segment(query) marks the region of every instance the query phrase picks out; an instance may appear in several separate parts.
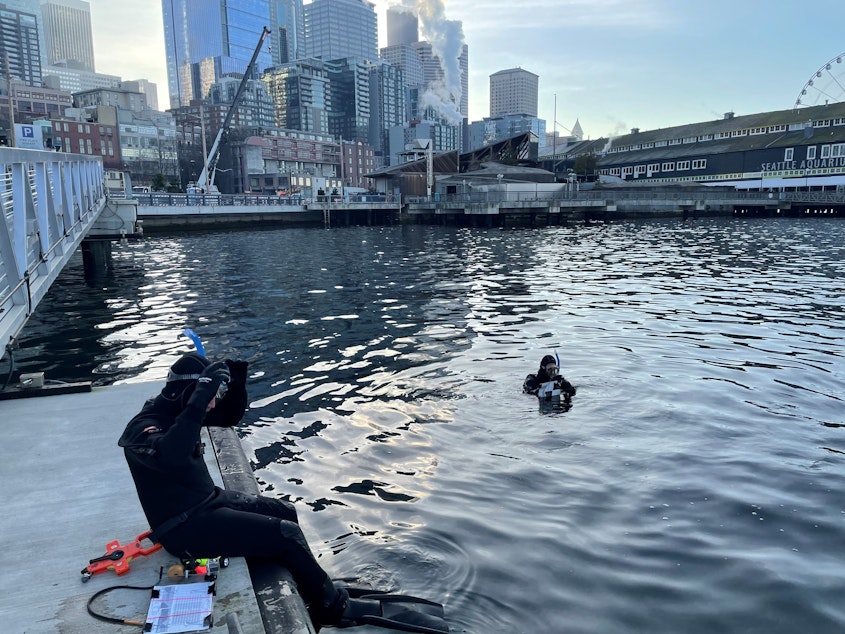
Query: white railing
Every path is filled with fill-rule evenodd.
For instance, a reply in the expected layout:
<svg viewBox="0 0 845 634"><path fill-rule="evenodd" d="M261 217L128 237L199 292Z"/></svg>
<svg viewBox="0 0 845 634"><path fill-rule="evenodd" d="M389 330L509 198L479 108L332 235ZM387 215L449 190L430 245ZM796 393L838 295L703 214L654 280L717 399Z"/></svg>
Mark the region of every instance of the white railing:
<svg viewBox="0 0 845 634"><path fill-rule="evenodd" d="M99 158L47 151L0 148L0 206L3 221L0 225L0 358L6 355L8 345L18 334L37 305L68 261L102 210L106 201L103 164Z"/></svg>

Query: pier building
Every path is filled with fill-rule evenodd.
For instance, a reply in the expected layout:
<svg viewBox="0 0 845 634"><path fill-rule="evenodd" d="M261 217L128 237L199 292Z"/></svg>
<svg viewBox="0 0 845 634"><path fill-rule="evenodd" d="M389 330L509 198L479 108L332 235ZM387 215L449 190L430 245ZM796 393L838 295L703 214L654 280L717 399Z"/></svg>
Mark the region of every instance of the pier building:
<svg viewBox="0 0 845 634"><path fill-rule="evenodd" d="M845 102L739 116L729 112L721 119L647 131L632 129L629 134L570 145L556 155L556 159L543 162L560 178L573 169L581 180L592 180L598 175L618 178L627 182L655 185L679 183L696 183L728 185L741 189L788 190L825 190L845 187ZM593 157L596 173L584 173L574 167L579 157Z"/></svg>

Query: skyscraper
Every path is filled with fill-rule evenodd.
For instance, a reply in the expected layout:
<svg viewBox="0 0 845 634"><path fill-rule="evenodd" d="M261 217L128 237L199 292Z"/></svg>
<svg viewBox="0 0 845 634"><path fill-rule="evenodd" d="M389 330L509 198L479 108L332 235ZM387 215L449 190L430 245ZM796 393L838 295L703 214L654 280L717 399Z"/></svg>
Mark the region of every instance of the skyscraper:
<svg viewBox="0 0 845 634"><path fill-rule="evenodd" d="M387 12L388 46L381 49L380 53L383 60L402 69L406 90L406 120L424 118L442 118L456 124L468 116L468 47L463 41L462 24L458 21L445 20L442 16L423 14L418 16L399 9L389 8ZM419 39L420 32L436 35L436 45L429 41Z"/></svg>
<svg viewBox="0 0 845 634"><path fill-rule="evenodd" d="M536 117L538 108L538 76L521 68L514 68L496 72L490 76L490 116L495 117L506 114L523 114Z"/></svg>
<svg viewBox="0 0 845 634"><path fill-rule="evenodd" d="M38 35L37 23L35 14L6 8L0 5L3 9L0 13L0 64L2 64L2 75L6 74L4 63L8 63L10 76L32 86L41 86L42 80L41 57Z"/></svg>
<svg viewBox="0 0 845 634"><path fill-rule="evenodd" d="M412 44L419 40L419 28L417 16L412 13L394 8L388 8L386 13L387 35L387 47Z"/></svg>
<svg viewBox="0 0 845 634"><path fill-rule="evenodd" d="M0 4L5 5L7 9L10 9L35 15L37 25L40 51L40 61L42 68L47 65L46 52L46 47L44 35L44 29L41 11L40 10L40 0L0 0Z"/></svg>
<svg viewBox="0 0 845 634"><path fill-rule="evenodd" d="M270 0L162 0L162 6L171 108L186 105L193 99L204 99L212 84L229 73L244 74L264 28L269 25L272 30L278 30L271 20ZM273 64L269 45L265 45L259 54L252 78L258 78L261 71Z"/></svg>
<svg viewBox="0 0 845 634"><path fill-rule="evenodd" d="M335 138L358 141L368 139L371 111L369 63L354 57L325 61L325 67L328 73L330 90L332 95L332 107L329 113L329 131Z"/></svg>
<svg viewBox="0 0 845 634"><path fill-rule="evenodd" d="M403 72L400 67L384 61L371 64L370 69L370 118L368 143L374 148L378 167L386 166L389 155L389 130L394 127L401 126L405 120L405 109L406 89L403 79Z"/></svg>
<svg viewBox="0 0 845 634"><path fill-rule="evenodd" d="M329 115L332 107L331 92L329 84L329 74L322 60L312 58L296 61L269 69L262 74L261 79L267 87L268 93L274 104L276 123L278 127L324 135L329 134Z"/></svg>
<svg viewBox="0 0 845 634"><path fill-rule="evenodd" d="M270 17L272 25L272 59L273 65L284 64L305 57L304 9L302 0L270 0Z"/></svg>
<svg viewBox="0 0 845 634"><path fill-rule="evenodd" d="M42 18L47 63L51 65L61 62L67 62L68 67L95 72L95 67L90 8L89 3L83 0L42 0L40 7Z"/></svg>
<svg viewBox="0 0 845 634"><path fill-rule="evenodd" d="M462 44L457 59L445 60L440 58L430 42L422 41L411 45L417 52L423 68L426 92L429 96L428 101L440 102L440 106L434 106L445 117L454 123L458 123L461 118L468 118L468 48L467 44ZM445 88L449 94L444 94L438 86Z"/></svg>
<svg viewBox="0 0 845 634"><path fill-rule="evenodd" d="M304 6L306 56L330 60L353 57L369 61L378 60L378 49L377 20L374 5L366 0L316 0Z"/></svg>

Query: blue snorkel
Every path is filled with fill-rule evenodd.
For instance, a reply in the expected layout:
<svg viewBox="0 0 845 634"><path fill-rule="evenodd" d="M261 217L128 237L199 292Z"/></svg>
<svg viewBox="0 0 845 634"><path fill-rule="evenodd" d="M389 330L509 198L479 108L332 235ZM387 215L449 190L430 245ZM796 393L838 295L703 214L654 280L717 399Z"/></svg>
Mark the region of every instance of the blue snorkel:
<svg viewBox="0 0 845 634"><path fill-rule="evenodd" d="M559 370L561 366L558 354L555 349L555 357L557 366Z"/></svg>
<svg viewBox="0 0 845 634"><path fill-rule="evenodd" d="M202 341L198 334L192 328L185 328L181 333L191 339L195 347L197 353L204 358L207 358ZM222 382L218 388L215 398L222 399L226 394L228 390L227 384L228 378L227 380ZM192 375L184 378L200 378L200 375Z"/></svg>
<svg viewBox="0 0 845 634"><path fill-rule="evenodd" d="M191 339L195 346L197 353L206 358L206 356L203 344L201 338L197 335L195 331L189 328L185 328L183 331L184 335Z"/></svg>

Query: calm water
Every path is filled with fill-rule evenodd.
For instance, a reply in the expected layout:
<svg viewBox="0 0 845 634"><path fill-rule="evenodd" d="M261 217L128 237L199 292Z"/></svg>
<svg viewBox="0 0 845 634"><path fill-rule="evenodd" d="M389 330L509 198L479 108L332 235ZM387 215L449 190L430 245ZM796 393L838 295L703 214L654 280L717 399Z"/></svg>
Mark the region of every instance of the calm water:
<svg viewBox="0 0 845 634"><path fill-rule="evenodd" d="M204 337L209 354L249 359L251 404L241 432L263 490L296 501L306 533L325 566L335 576L351 575L445 602L453 632L489 633L744 632L842 632L845 628L845 422L843 415L845 291L845 224L840 220L731 220L670 220L512 231L415 227L286 230L157 237L115 250L116 272L110 278L84 283L79 259L62 275L24 332L17 367L65 380L128 381L159 379L188 341L178 333L189 325ZM554 349L578 392L569 411L546 409L520 391L523 377ZM131 410L114 420L117 437Z"/></svg>

